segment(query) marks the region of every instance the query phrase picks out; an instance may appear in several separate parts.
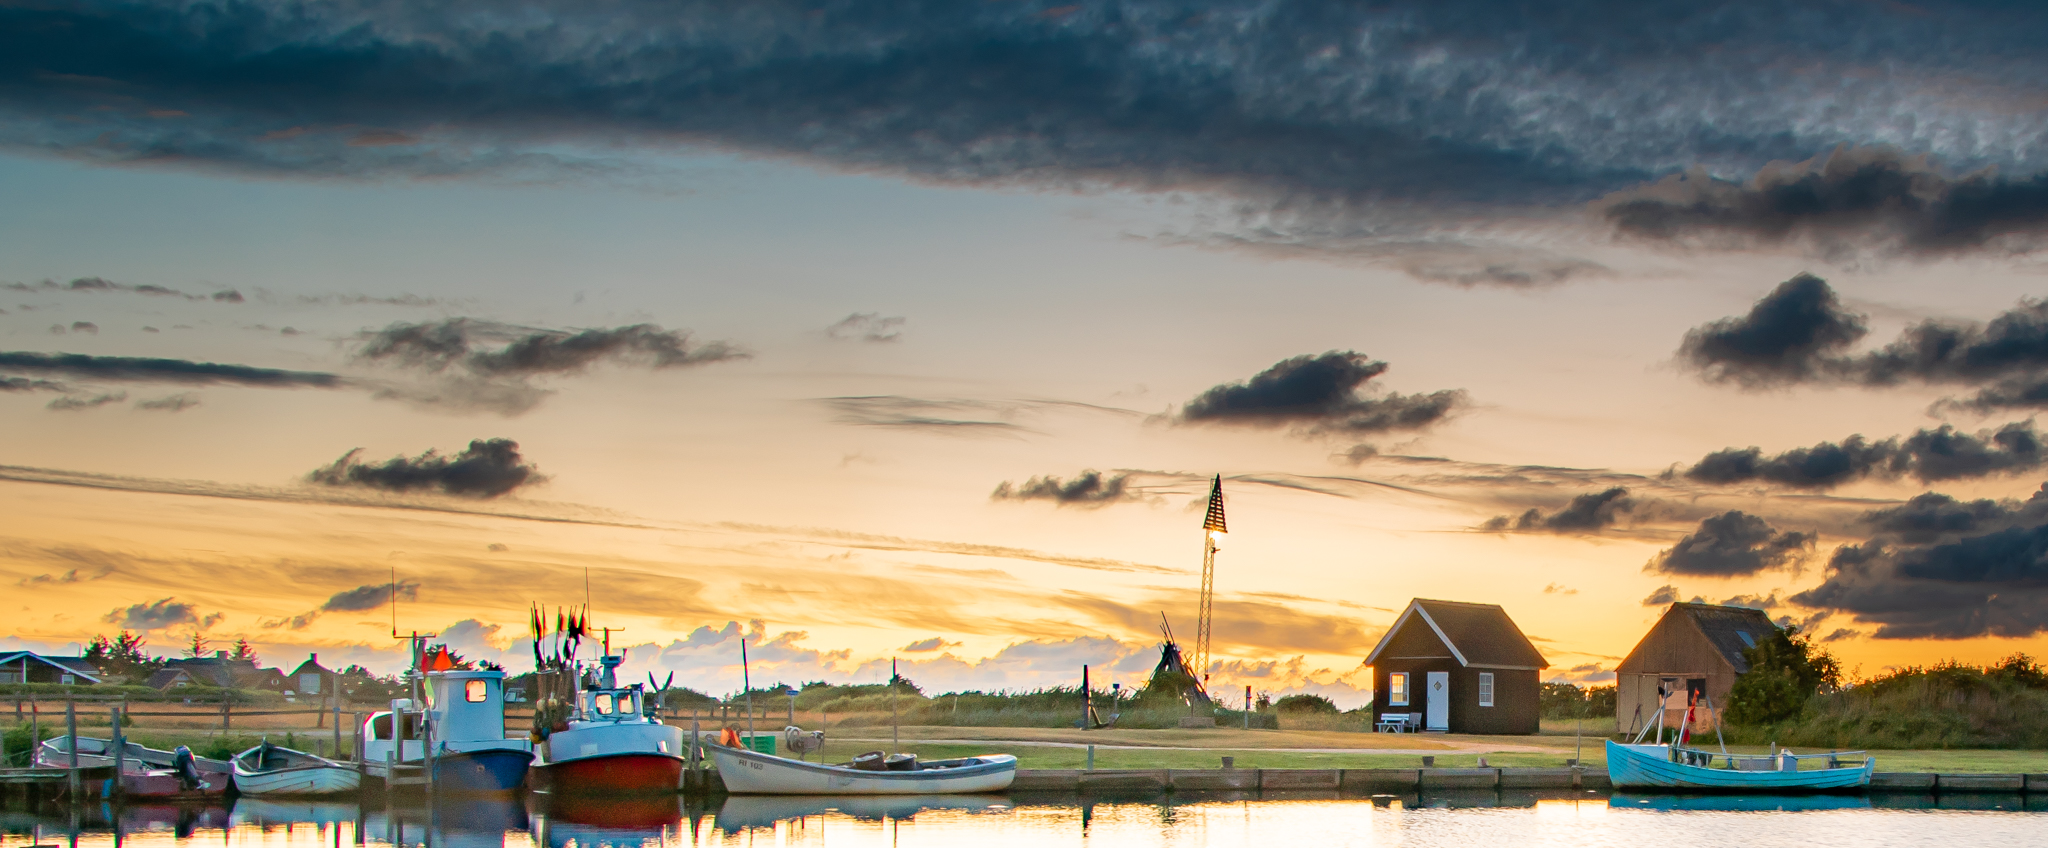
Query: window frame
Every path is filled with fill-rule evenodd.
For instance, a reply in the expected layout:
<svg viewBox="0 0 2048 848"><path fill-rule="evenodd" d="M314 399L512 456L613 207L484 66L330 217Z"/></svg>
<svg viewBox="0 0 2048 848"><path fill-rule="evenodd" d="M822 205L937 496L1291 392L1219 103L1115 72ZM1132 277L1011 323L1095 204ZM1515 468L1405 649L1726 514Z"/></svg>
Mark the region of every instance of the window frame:
<svg viewBox="0 0 2048 848"><path fill-rule="evenodd" d="M1412 698L1410 684L1410 675L1406 672L1389 672L1389 681L1388 706L1410 706Z"/></svg>
<svg viewBox="0 0 2048 848"><path fill-rule="evenodd" d="M482 678L476 678L465 681L464 694L466 703L484 703L488 701L489 693L489 682Z"/></svg>
<svg viewBox="0 0 2048 848"><path fill-rule="evenodd" d="M1496 696L1496 679L1494 674L1490 672L1481 672L1478 676L1478 706L1491 708L1495 706Z"/></svg>

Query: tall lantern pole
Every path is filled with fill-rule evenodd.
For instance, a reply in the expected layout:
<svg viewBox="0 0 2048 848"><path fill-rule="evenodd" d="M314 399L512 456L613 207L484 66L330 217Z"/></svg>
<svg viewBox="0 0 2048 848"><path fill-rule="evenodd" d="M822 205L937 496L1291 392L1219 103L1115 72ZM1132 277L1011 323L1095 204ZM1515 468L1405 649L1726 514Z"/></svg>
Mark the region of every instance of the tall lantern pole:
<svg viewBox="0 0 2048 848"><path fill-rule="evenodd" d="M1219 474L1213 479L1204 522L1204 554L1201 583L1195 670L1199 677L1198 682L1205 691L1209 677L1211 636L1213 627L1213 591L1215 556L1219 549L1217 542L1227 531Z"/></svg>

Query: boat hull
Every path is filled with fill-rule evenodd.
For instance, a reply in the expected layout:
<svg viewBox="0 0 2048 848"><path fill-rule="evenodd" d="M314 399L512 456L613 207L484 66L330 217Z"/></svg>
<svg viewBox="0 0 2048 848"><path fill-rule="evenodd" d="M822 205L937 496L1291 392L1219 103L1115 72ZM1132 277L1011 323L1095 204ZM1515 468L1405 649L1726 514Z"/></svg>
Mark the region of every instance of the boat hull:
<svg viewBox="0 0 2048 848"><path fill-rule="evenodd" d="M235 776L238 791L243 794L261 797L334 795L354 792L359 788L360 774L351 768L337 765L318 765L257 772L237 769Z"/></svg>
<svg viewBox="0 0 2048 848"><path fill-rule="evenodd" d="M436 793L492 794L514 792L524 784L532 757L529 751L517 749L494 749L455 753L443 753L436 757L433 773L434 786Z"/></svg>
<svg viewBox="0 0 2048 848"><path fill-rule="evenodd" d="M1016 758L1007 754L972 758L958 766L907 771L871 771L799 761L726 746L709 746L705 748L715 762L728 794L812 795L917 795L986 793L1006 791L1015 779Z"/></svg>
<svg viewBox="0 0 2048 848"><path fill-rule="evenodd" d="M1606 744L1607 764L1610 781L1616 789L1698 792L1731 792L1753 794L1860 791L1868 786L1875 761L1869 758L1860 767L1795 771L1744 771L1708 768L1671 762L1660 745L1647 751L1608 740Z"/></svg>
<svg viewBox="0 0 2048 848"><path fill-rule="evenodd" d="M226 761L194 757L193 764L206 787L196 790L163 790L161 777L152 773L168 771L175 762L175 752L152 749L130 742L118 760L127 773L122 782L122 792L137 797L193 797L224 794L233 783L232 769ZM83 736L76 759L79 769L113 767L117 762L112 741ZM45 740L36 750L35 765L51 768L70 768L71 754L66 746L69 736Z"/></svg>
<svg viewBox="0 0 2048 848"><path fill-rule="evenodd" d="M533 764L528 773L534 791L560 795L594 796L624 794L628 795L673 794L680 790L684 761L679 757L656 753L623 753L588 757L565 761Z"/></svg>

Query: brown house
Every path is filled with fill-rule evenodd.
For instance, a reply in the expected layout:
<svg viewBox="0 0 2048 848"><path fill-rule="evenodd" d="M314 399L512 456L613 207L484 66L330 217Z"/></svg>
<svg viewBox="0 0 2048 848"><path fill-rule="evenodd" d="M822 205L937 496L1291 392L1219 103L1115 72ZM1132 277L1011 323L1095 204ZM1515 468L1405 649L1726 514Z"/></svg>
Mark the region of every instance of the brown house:
<svg viewBox="0 0 2048 848"><path fill-rule="evenodd" d="M1549 664L1500 606L1415 598L1364 662L1373 668L1375 724L1404 717L1414 729L1462 733L1533 734L1540 730L1540 671Z"/></svg>
<svg viewBox="0 0 2048 848"><path fill-rule="evenodd" d="M1766 613L1756 609L1693 603L1674 603L1617 668L1617 728L1629 735L1658 722L1660 701L1666 711L1662 725L1675 728L1682 722L1688 705L1694 706L1695 731L1713 728L1738 675L1749 669L1742 652L1779 630Z"/></svg>
<svg viewBox="0 0 2048 848"><path fill-rule="evenodd" d="M17 651L0 654L0 683L55 683L71 685L88 685L102 682L102 672L80 656L46 656L27 651Z"/></svg>

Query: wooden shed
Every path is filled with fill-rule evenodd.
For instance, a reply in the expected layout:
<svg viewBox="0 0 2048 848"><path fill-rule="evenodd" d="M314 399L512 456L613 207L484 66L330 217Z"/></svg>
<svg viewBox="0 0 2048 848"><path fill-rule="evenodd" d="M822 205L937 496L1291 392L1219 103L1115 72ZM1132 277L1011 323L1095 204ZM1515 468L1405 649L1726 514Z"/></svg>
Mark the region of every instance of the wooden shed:
<svg viewBox="0 0 2048 848"><path fill-rule="evenodd" d="M1779 630L1764 611L1750 608L1693 603L1674 603L1617 668L1617 728L1631 734L1647 725L1657 724L1660 700L1667 712L1663 722L1666 727L1678 727L1689 704L1695 706L1695 731L1712 728L1719 720L1719 710L1725 707L1736 677L1749 669L1742 652ZM1661 699L1659 689L1672 694L1667 702Z"/></svg>
<svg viewBox="0 0 2048 848"><path fill-rule="evenodd" d="M1373 668L1375 724L1388 715L1406 716L1423 730L1460 733L1535 734L1540 728L1540 672L1549 664L1499 605L1416 599L1409 604L1364 662Z"/></svg>

